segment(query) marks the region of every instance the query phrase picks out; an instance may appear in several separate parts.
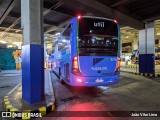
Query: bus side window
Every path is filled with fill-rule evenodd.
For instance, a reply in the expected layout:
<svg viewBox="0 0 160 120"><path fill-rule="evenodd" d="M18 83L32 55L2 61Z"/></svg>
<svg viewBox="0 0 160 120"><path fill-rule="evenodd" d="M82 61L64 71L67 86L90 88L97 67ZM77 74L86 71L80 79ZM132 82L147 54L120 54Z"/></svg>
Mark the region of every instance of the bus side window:
<svg viewBox="0 0 160 120"><path fill-rule="evenodd" d="M61 41L59 41L58 44L58 51L63 49L64 47L64 43Z"/></svg>
<svg viewBox="0 0 160 120"><path fill-rule="evenodd" d="M54 43L52 46L51 52L52 54L56 51L57 41L55 42Z"/></svg>
<svg viewBox="0 0 160 120"><path fill-rule="evenodd" d="M68 25L68 26L62 34L62 35L59 40L58 43L58 51L63 49L67 47L70 41L70 36L71 28L71 24Z"/></svg>

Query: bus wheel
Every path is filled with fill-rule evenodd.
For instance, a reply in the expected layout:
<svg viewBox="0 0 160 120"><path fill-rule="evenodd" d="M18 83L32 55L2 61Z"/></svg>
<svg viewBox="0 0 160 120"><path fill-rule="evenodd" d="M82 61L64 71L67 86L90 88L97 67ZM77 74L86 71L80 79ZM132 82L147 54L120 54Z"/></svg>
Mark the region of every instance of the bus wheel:
<svg viewBox="0 0 160 120"><path fill-rule="evenodd" d="M65 83L61 77L60 75L60 83L64 85Z"/></svg>
<svg viewBox="0 0 160 120"><path fill-rule="evenodd" d="M61 84L65 84L65 83L62 78L61 75L61 71L59 67L59 79Z"/></svg>

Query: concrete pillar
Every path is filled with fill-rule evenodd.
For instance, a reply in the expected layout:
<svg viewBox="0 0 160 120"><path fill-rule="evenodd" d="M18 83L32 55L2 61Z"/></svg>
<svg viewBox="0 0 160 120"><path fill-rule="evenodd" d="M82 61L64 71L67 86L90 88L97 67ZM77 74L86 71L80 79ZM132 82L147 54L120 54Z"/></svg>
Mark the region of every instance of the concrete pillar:
<svg viewBox="0 0 160 120"><path fill-rule="evenodd" d="M23 35L22 57L22 98L31 104L34 103L39 102L42 100L42 96L44 92L44 50L43 46L44 42L43 31L43 0L21 0L21 12Z"/></svg>
<svg viewBox="0 0 160 120"><path fill-rule="evenodd" d="M155 72L155 62L154 58L155 50L155 35L154 22L149 22L151 23L146 23L146 28L144 30L140 30L139 33L139 72L142 73L150 73L154 74Z"/></svg>

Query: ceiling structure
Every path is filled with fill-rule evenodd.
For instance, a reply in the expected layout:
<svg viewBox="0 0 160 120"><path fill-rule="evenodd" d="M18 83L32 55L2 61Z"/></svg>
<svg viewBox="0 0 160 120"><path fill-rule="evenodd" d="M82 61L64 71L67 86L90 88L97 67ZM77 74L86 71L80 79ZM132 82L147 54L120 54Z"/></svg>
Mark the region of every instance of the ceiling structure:
<svg viewBox="0 0 160 120"><path fill-rule="evenodd" d="M128 43L133 41L138 35L138 30L143 29L144 29L145 25L145 22L149 22L154 20L158 20L155 22L156 28L156 39L160 39L160 1L156 0L44 0L44 6L43 10L44 20L44 32L47 39L47 44L51 46L52 40L56 39L56 33L62 31L67 22L73 17L79 15L85 15L105 17L113 19L115 19L120 23L121 27L121 35L122 43ZM21 17L21 5L20 0L0 0L0 39L1 43L3 43L7 42L9 44L13 44L15 45L19 43L20 45L22 42Z"/></svg>

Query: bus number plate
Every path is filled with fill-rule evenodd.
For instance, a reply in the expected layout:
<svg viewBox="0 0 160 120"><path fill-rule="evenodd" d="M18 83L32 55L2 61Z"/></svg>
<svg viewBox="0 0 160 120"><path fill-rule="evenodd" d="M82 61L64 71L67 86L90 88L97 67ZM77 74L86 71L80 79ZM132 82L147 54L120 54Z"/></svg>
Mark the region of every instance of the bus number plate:
<svg viewBox="0 0 160 120"><path fill-rule="evenodd" d="M103 82L105 80L101 79L96 79L96 82Z"/></svg>

